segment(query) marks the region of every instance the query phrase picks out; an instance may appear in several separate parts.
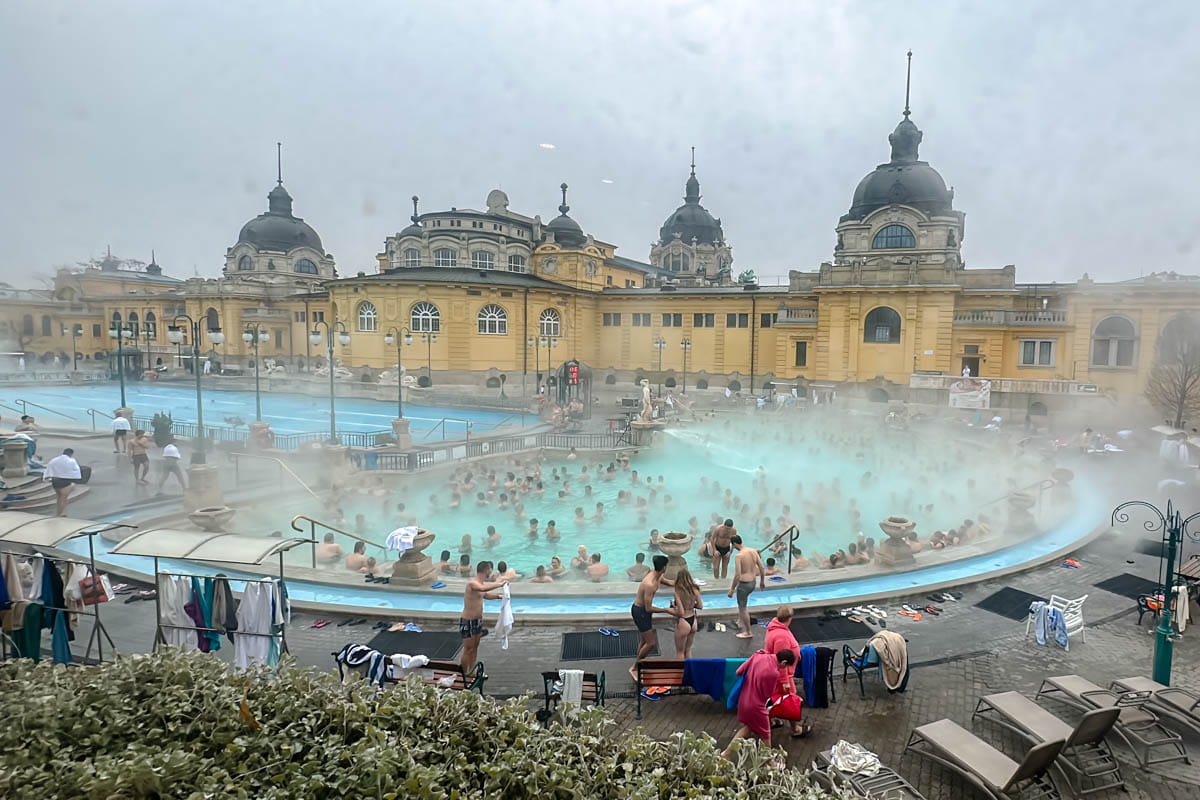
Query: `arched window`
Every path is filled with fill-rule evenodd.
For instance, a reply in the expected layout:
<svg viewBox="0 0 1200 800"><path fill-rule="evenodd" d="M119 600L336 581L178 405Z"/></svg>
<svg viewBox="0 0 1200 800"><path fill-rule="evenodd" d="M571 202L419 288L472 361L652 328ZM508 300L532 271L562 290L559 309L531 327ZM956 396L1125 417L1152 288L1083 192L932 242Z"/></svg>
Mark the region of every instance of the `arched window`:
<svg viewBox="0 0 1200 800"><path fill-rule="evenodd" d="M242 255L238 261L237 269L240 271L252 271L254 267L253 259L248 255Z"/></svg>
<svg viewBox="0 0 1200 800"><path fill-rule="evenodd" d="M410 268L420 267L420 251L415 248L409 248L404 250L404 266Z"/></svg>
<svg viewBox="0 0 1200 800"><path fill-rule="evenodd" d="M119 311L114 311L111 316L110 330L119 329L122 327L122 317ZM32 333L32 326L28 332ZM30 327L33 324L30 320Z"/></svg>
<svg viewBox="0 0 1200 800"><path fill-rule="evenodd" d="M213 331L220 330L220 324L219 315L216 309L210 307L206 312L206 323L208 331Z"/></svg>
<svg viewBox="0 0 1200 800"><path fill-rule="evenodd" d="M22 335L31 336L34 334L34 321L32 315L25 314L22 319Z"/></svg>
<svg viewBox="0 0 1200 800"><path fill-rule="evenodd" d="M493 253L486 251L475 251L471 254L472 268L484 270L493 270L495 267L495 258Z"/></svg>
<svg viewBox="0 0 1200 800"><path fill-rule="evenodd" d="M498 305L490 304L482 307L478 314L478 330L479 334L498 335L507 335L507 312Z"/></svg>
<svg viewBox="0 0 1200 800"><path fill-rule="evenodd" d="M541 312L539 319L539 329L540 335L550 337L557 337L561 335L561 318L557 310L553 309L546 309Z"/></svg>
<svg viewBox="0 0 1200 800"><path fill-rule="evenodd" d="M900 343L901 319L898 313L892 308L884 306L873 309L867 314L864 327L864 342L873 343Z"/></svg>
<svg viewBox="0 0 1200 800"><path fill-rule="evenodd" d="M153 311L148 311L144 321L146 333L152 338L157 338L157 321L156 316Z"/></svg>
<svg viewBox="0 0 1200 800"><path fill-rule="evenodd" d="M308 259L300 259L294 264L294 273L313 274L318 274L318 269L314 262Z"/></svg>
<svg viewBox="0 0 1200 800"><path fill-rule="evenodd" d="M667 260L667 268L672 272L685 272L689 271L690 265L690 260L688 255L684 253L674 253L669 256Z"/></svg>
<svg viewBox="0 0 1200 800"><path fill-rule="evenodd" d="M510 272L523 273L527 271L527 261L525 255L516 254L508 255L508 268Z"/></svg>
<svg viewBox="0 0 1200 800"><path fill-rule="evenodd" d="M378 324L378 317L376 307L371 302L366 301L359 303L358 310L358 330L361 332L373 332L377 330Z"/></svg>
<svg viewBox="0 0 1200 800"><path fill-rule="evenodd" d="M1108 316L1097 325L1093 334L1091 365L1103 367L1128 367L1133 365L1136 335L1133 323L1123 316Z"/></svg>
<svg viewBox="0 0 1200 800"><path fill-rule="evenodd" d="M41 335L45 337L51 336L53 335L52 326L52 321L50 315L43 315L41 318Z"/></svg>
<svg viewBox="0 0 1200 800"><path fill-rule="evenodd" d="M410 327L413 332L430 333L436 333L440 331L440 313L438 308L431 303L423 301L415 304L412 309L410 317Z"/></svg>
<svg viewBox="0 0 1200 800"><path fill-rule="evenodd" d="M906 226L893 224L885 227L878 232L873 239L872 249L910 248L915 247L916 243L913 233Z"/></svg>
<svg viewBox="0 0 1200 800"><path fill-rule="evenodd" d="M457 267L457 251L451 248L441 248L434 251L434 265L437 267Z"/></svg>
<svg viewBox="0 0 1200 800"><path fill-rule="evenodd" d="M139 332L139 319L136 312L130 312L128 316L128 326L131 332L134 337L138 336Z"/></svg>

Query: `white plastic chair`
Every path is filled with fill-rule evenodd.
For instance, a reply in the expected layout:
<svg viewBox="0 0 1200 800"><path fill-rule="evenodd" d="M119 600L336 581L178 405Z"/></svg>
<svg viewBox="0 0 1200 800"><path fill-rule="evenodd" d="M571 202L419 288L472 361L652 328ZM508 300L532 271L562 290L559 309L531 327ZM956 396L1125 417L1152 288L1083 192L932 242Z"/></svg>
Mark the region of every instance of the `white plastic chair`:
<svg viewBox="0 0 1200 800"><path fill-rule="evenodd" d="M1068 637L1073 636L1077 631L1082 641L1086 642L1086 635L1082 609L1088 595L1084 595L1075 599L1070 599L1052 594L1048 605L1061 611L1063 615Z"/></svg>

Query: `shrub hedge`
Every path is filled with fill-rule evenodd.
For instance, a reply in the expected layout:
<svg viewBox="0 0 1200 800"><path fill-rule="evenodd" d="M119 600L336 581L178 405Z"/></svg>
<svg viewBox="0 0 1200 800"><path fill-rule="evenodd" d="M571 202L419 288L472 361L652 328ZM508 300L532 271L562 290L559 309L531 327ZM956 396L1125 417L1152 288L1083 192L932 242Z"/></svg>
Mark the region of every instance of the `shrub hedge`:
<svg viewBox="0 0 1200 800"><path fill-rule="evenodd" d="M710 737L685 731L659 742L640 734L618 735L605 711L582 712L573 724L541 727L521 698L502 702L463 692L444 694L414 681L381 693L361 683L345 686L332 674L286 666L279 674L233 672L221 661L204 655L167 651L129 657L93 669L19 661L0 664L0 689L7 702L0 731L0 796L7 798L297 798L500 798L648 800L652 798L780 798L818 800L827 795L802 772L770 766L779 753L756 745L741 747L735 764L721 760Z"/></svg>

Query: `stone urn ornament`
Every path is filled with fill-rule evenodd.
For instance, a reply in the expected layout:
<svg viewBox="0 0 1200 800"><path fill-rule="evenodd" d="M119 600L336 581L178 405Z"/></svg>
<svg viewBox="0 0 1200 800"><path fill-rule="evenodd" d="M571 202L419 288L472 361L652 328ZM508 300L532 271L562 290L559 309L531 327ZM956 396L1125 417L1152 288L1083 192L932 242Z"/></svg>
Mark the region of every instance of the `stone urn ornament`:
<svg viewBox="0 0 1200 800"><path fill-rule="evenodd" d="M197 509L188 514L188 518L193 524L202 529L211 532L224 532L226 525L236 512L236 510L227 506L210 506Z"/></svg>
<svg viewBox="0 0 1200 800"><path fill-rule="evenodd" d="M663 577L669 580L674 580L680 570L686 568L687 564L683 556L690 549L693 539L692 534L676 531L670 531L659 536L659 551L668 556L668 564Z"/></svg>
<svg viewBox="0 0 1200 800"><path fill-rule="evenodd" d="M430 546L437 536L433 533L424 529L420 529L413 539L412 546L402 554L400 558L393 563L392 578L414 583L420 583L428 581L436 575L436 570L430 557L422 552Z"/></svg>
<svg viewBox="0 0 1200 800"><path fill-rule="evenodd" d="M897 516L890 516L879 522L879 526L888 538L876 547L875 560L883 566L892 567L903 564L913 563L915 559L908 543L908 535L915 529L916 523L908 518Z"/></svg>

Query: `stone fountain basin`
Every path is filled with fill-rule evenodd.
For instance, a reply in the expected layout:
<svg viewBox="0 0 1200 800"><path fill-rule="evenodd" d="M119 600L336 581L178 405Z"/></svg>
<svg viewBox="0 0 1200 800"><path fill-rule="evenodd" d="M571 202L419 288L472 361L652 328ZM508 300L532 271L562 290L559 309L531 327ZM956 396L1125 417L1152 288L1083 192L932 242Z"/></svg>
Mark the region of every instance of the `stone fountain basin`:
<svg viewBox="0 0 1200 800"><path fill-rule="evenodd" d="M236 512L233 508L226 506L211 506L199 508L188 514L188 519L196 526L206 531L215 532L223 531L226 525Z"/></svg>
<svg viewBox="0 0 1200 800"><path fill-rule="evenodd" d="M420 529L415 537L414 536L412 547L401 556L401 561L416 561L427 557L421 553L436 539L436 534L430 531L424 529Z"/></svg>
<svg viewBox="0 0 1200 800"><path fill-rule="evenodd" d="M693 538L691 534L680 532L668 532L659 536L659 550L666 555L671 556L682 556L690 549Z"/></svg>

